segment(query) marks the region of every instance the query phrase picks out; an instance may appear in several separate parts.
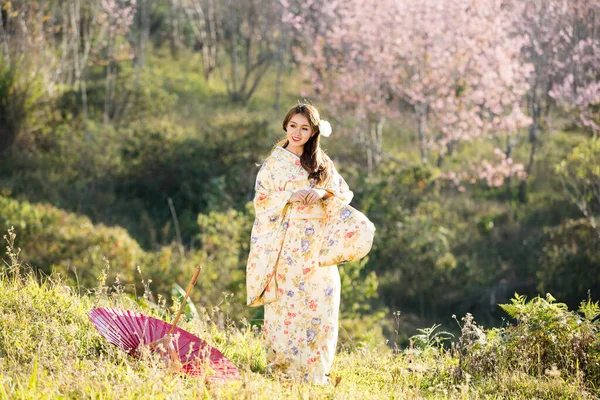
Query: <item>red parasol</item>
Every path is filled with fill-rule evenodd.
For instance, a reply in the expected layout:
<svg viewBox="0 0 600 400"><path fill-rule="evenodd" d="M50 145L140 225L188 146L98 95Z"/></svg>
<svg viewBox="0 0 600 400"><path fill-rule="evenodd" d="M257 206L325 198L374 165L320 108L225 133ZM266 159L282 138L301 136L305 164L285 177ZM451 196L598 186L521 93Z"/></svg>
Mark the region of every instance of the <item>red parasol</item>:
<svg viewBox="0 0 600 400"><path fill-rule="evenodd" d="M110 342L131 355L137 356L136 350L142 345L149 345L162 339L171 331L172 325L161 320L132 311L113 308L96 308L89 311L89 319L102 336ZM173 345L184 372L193 376L206 374L207 366L215 372L209 376L210 381L225 381L239 378L239 371L235 365L218 350L210 346L203 340L181 328L175 327L172 335Z"/></svg>

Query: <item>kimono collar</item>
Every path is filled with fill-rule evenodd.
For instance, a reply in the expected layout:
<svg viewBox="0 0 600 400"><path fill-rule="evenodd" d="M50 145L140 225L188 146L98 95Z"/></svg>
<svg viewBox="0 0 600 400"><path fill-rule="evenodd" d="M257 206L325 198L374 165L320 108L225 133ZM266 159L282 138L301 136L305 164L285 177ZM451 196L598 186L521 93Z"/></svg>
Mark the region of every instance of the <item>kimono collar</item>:
<svg viewBox="0 0 600 400"><path fill-rule="evenodd" d="M296 164L296 162L300 160L300 157L299 157L295 154L287 150L281 146L277 146L273 152L273 155L280 159L284 161L288 161L292 163Z"/></svg>

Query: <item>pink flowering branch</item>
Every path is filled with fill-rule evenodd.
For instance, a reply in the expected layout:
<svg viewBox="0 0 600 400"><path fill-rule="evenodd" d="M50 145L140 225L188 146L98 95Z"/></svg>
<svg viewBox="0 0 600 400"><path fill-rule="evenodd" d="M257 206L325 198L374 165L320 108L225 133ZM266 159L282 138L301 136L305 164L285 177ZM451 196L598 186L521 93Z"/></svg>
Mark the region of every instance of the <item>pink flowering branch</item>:
<svg viewBox="0 0 600 400"><path fill-rule="evenodd" d="M502 187L509 179L514 177L520 180L526 179L527 175L523 164L514 162L512 158L508 157L505 152L498 148L494 148L494 152L495 160L484 160L478 163L470 165L468 169L463 170L459 172L453 171L444 172L440 174L440 178L450 182L461 191L465 190L464 184L469 183L473 184L479 181L483 181L490 187Z"/></svg>

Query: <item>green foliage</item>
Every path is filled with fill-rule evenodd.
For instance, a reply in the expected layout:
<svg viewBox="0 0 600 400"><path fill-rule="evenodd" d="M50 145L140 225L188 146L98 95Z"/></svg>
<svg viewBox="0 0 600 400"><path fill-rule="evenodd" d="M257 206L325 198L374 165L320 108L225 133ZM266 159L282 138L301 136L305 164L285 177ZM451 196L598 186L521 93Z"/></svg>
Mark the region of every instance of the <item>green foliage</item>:
<svg viewBox="0 0 600 400"><path fill-rule="evenodd" d="M31 117L31 112L34 105L42 96L43 90L40 77L29 73L31 72L29 66L23 57L11 62L4 57L0 57L0 156L7 152L11 147L13 143L25 127L25 125Z"/></svg>
<svg viewBox="0 0 600 400"><path fill-rule="evenodd" d="M378 300L378 288L379 282L375 271L367 271L369 256L362 259L338 266L341 283L341 303L340 307L341 331L339 344L343 348L349 348L362 347L373 348L385 341L383 334L383 319L387 310Z"/></svg>
<svg viewBox="0 0 600 400"><path fill-rule="evenodd" d="M169 89L166 77L158 74L153 70L133 68L123 62L118 69L118 73L111 84L111 89L107 89L105 78L105 66L92 68L87 89L88 118L93 121L103 121L106 112L112 127L119 129L131 127L150 126L149 122L156 122L160 117L171 116L177 102L177 96ZM61 108L72 110L75 115L82 111L81 106L82 102L81 93L73 88L64 93L59 100ZM109 103L105 104L106 90L111 90L112 97Z"/></svg>
<svg viewBox="0 0 600 400"><path fill-rule="evenodd" d="M0 230L5 231L13 225L18 232L20 245L25 262L39 266L48 275L54 270L71 279L73 283L89 288L96 286L95 281L105 263L104 258L114 260L117 270L112 273L119 273L123 282L130 284L134 282L135 268L144 257L144 253L138 245L127 233L124 229L117 227L94 226L88 218L75 215L46 204L34 204L27 202L21 202L0 195Z"/></svg>
<svg viewBox="0 0 600 400"><path fill-rule="evenodd" d="M568 219L559 225L545 229L538 268L536 274L539 281L537 290L544 291L550 291L558 297L568 300L569 304L574 304L590 290L600 286L600 276L597 272L600 268L600 241L596 232L591 226L587 219L581 218L579 219Z"/></svg>
<svg viewBox="0 0 600 400"><path fill-rule="evenodd" d="M581 303L580 310L584 317L572 311L563 303L557 303L553 296L548 293L545 298L539 296L529 301L524 296L516 294L509 304L501 304L502 309L518 323L502 328L494 328L486 332L476 324L470 315L464 318L458 349L460 356L459 372L465 372L477 377L487 376L505 371L518 371L534 376L551 376L563 374L577 377L591 389L598 389L594 385L600 380L600 324L594 320L598 315L599 309L598 304L590 301Z"/></svg>
<svg viewBox="0 0 600 400"><path fill-rule="evenodd" d="M591 226L597 231L600 237L600 164L598 161L600 158L600 138L594 137L578 146L563 160L555 167L558 176L563 184L565 193L572 203L575 204L589 221Z"/></svg>
<svg viewBox="0 0 600 400"><path fill-rule="evenodd" d="M391 162L382 164L378 175L373 177L359 176L358 181L351 187L356 187L356 196L359 200L359 206L372 220L377 228L373 250L369 253L371 265L367 265L367 269L375 270L380 278L380 292L388 301L388 307L418 308L423 314L426 300L424 294L429 292L435 287L448 284L458 262L452 248L456 233L456 225L439 199L439 194L435 183L436 171L425 166L410 168L401 168L396 164Z"/></svg>
<svg viewBox="0 0 600 400"><path fill-rule="evenodd" d="M582 184L591 187L595 185L600 176L600 165L596 162L600 156L600 138L594 137L574 148L572 152L555 167L557 174L570 180L577 180ZM587 199L591 199L595 194L589 191Z"/></svg>
<svg viewBox="0 0 600 400"><path fill-rule="evenodd" d="M420 333L414 335L409 338L414 344L414 346L422 350L438 350L442 348L445 341L450 339L455 336L451 333L444 331L438 331L442 324L435 324L428 328L420 328L416 330Z"/></svg>
<svg viewBox="0 0 600 400"><path fill-rule="evenodd" d="M375 271L365 272L365 268L370 258L366 257L361 260L351 262L339 266L342 291L341 300L341 311L344 318L352 319L375 311L373 305L372 301L377 299L378 280Z"/></svg>
<svg viewBox="0 0 600 400"><path fill-rule="evenodd" d="M595 320L600 314L600 307L598 302L593 302L589 299L586 301L582 301L579 308L579 312L584 315L585 319L591 322Z"/></svg>
<svg viewBox="0 0 600 400"><path fill-rule="evenodd" d="M455 381L451 373L457 366L456 356L449 352L418 352L410 350L393 354L387 346L371 349L361 348L336 354L331 376L342 378L338 386L314 386L265 376L266 361L260 337L255 330L247 326L239 329L231 325L218 326L223 314L218 308L200 309L199 316L187 321L180 321L180 326L200 337L219 349L241 369L242 380L220 385L208 385L202 377L190 377L171 374L161 363L151 359L133 359L101 337L88 320L87 313L92 307L103 306L123 308L170 320L173 314L163 308L149 308L132 301L121 292L108 292L102 283L89 295L80 296L55 276L40 282L31 274L22 269L21 274L12 276L0 271L0 311L0 395L4 398L161 398L166 397L207 398L291 398L299 395L314 398L353 398L372 399L437 398L452 399L479 398L536 399L569 398L592 399L596 393L583 386L577 376L563 373L560 378L530 376L515 370L504 370L494 374ZM586 303L593 313L599 306ZM426 329L432 339L436 328Z"/></svg>
<svg viewBox="0 0 600 400"><path fill-rule="evenodd" d="M210 121L198 137L174 137L159 130L134 130L132 136L123 143L122 153L123 173L116 177L115 192L123 200L136 204L136 209L128 211L147 214L156 233L158 227L168 227L172 217L166 212L168 197L172 199L178 214L182 236L186 243L199 232L195 216L212 211L224 211L230 208L243 209L247 203L257 169L250 167L260 161L260 152L267 148L265 141L268 135L266 121L249 119L216 118ZM163 241L173 237L173 229L167 228L161 238L157 232L155 236ZM147 245L152 239L140 232L142 242Z"/></svg>
<svg viewBox="0 0 600 400"><path fill-rule="evenodd" d="M248 203L245 213L231 209L222 212L212 211L206 215L202 214L198 215L198 225L200 233L197 238L200 244L201 251L207 255L206 263L198 283L200 290L203 294L202 303L208 305L215 305L221 302L224 292L232 293L234 302L238 306L246 303L245 279L245 272L247 255L249 250L249 238L254 219L252 203ZM236 315L246 315L248 311L241 308L236 311Z"/></svg>
<svg viewBox="0 0 600 400"><path fill-rule="evenodd" d="M170 298L172 285L178 282L184 284L191 278L195 266L205 261L207 255L199 253L190 253L184 259L174 246L166 246L155 252L145 252L121 227L107 227L101 224L94 224L87 218L63 211L47 204L32 204L0 196L0 228L6 230L14 225L19 236L16 245L22 249L21 256L24 261L47 275L60 274L64 280L80 290L85 289L89 290L97 285L98 277L103 276L103 280L119 287L132 295L144 293L154 302L161 298ZM140 281L141 277L146 283Z"/></svg>

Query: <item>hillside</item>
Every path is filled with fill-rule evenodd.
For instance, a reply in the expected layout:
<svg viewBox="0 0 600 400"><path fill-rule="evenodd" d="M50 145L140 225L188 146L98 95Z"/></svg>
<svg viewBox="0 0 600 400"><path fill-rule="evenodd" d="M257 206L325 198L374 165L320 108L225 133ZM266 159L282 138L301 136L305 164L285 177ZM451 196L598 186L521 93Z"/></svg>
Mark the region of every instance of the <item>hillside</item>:
<svg viewBox="0 0 600 400"><path fill-rule="evenodd" d="M530 306L529 317L560 318L565 321L547 321L546 326L525 322L526 328L511 333L504 331L505 343L498 344L498 331L481 331L468 317L462 320L463 330L458 347L443 350L436 337L440 337L436 331L417 331L414 347L394 352L383 342L350 350L342 347L335 359L332 375L341 379L337 386L318 387L286 381L277 376L266 377L262 343L255 329L241 320L241 328L228 317L228 305L200 309L200 317L182 322L180 326L205 339L231 359L242 372L241 380L224 384L208 384L202 379L170 374L157 360L135 360L104 340L88 321L87 312L94 307L107 306L131 309L170 321L172 309L150 307L146 297L131 298L118 287L106 287L103 278L93 291L79 294L56 277L40 277L15 262L0 274L0 311L0 399L109 398L215 398L219 399L274 398L404 399L413 398L591 399L600 393L592 389L600 374L600 325L578 317L580 327L569 325L574 314L546 306L536 315ZM534 342L530 348L514 348L519 344L510 342L523 334L525 329ZM538 372L540 356L558 366ZM556 339L570 342L550 343L548 327L558 335ZM496 365L490 370L490 357L496 354ZM598 313L598 304L588 306L588 311ZM519 355L520 361L509 357Z"/></svg>

